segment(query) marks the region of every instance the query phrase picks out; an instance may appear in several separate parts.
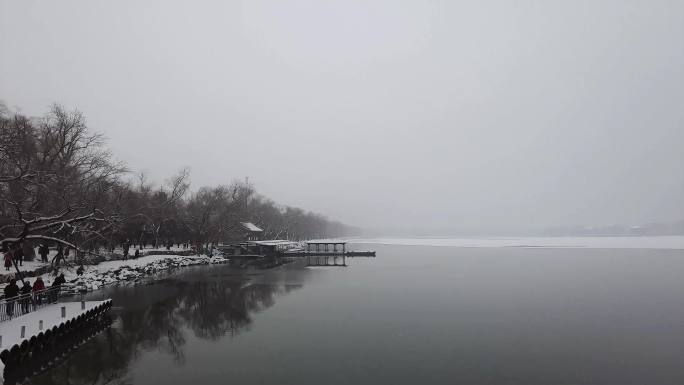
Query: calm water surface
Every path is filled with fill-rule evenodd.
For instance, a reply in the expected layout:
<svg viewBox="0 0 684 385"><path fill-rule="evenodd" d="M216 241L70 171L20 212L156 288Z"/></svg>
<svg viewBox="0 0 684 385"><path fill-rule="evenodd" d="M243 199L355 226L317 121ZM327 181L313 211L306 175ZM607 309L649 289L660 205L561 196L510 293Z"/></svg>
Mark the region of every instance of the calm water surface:
<svg viewBox="0 0 684 385"><path fill-rule="evenodd" d="M347 268L305 268L296 264L269 271L239 271L222 265L187 268L162 279L133 287L110 288L105 292L123 309L113 312L116 318L113 326L79 348L64 363L31 380L33 384L366 384L684 384L684 253L680 250L640 250L477 248L376 245L377 259L353 258Z"/></svg>

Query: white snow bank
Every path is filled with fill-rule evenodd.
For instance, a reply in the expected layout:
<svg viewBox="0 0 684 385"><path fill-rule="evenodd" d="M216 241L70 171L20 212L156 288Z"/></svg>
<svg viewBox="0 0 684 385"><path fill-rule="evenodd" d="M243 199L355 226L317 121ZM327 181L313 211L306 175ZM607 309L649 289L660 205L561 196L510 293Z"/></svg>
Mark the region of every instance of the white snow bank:
<svg viewBox="0 0 684 385"><path fill-rule="evenodd" d="M39 258L32 261L24 261L23 264L19 266L19 269L23 271L33 271L39 268L50 265L47 263L39 262ZM11 266L9 271L5 269L3 263L3 268L0 274L4 275L5 274L12 274L16 273L16 269L15 269L14 265Z"/></svg>
<svg viewBox="0 0 684 385"><path fill-rule="evenodd" d="M215 255L210 258L206 256L152 255L135 259L108 261L95 265L84 265L84 274L80 277L76 274L77 266L60 268L60 272L64 273L67 284L62 286L63 292L72 293L92 291L114 282L137 279L155 272L178 267L215 263L224 263L228 260L220 256ZM46 287L50 286L56 277L50 274L42 275ZM26 280L33 284L37 277L27 277ZM6 285L0 285L1 289Z"/></svg>

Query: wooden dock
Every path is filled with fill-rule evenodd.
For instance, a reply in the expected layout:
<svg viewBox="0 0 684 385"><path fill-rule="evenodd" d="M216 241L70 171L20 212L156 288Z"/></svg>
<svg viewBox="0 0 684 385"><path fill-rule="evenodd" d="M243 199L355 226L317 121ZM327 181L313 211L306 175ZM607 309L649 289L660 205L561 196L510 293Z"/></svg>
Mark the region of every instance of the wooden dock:
<svg viewBox="0 0 684 385"><path fill-rule="evenodd" d="M347 266L346 259L356 257L376 257L375 251L352 251L346 249L346 241L332 240L306 241L306 246L302 248L301 243L287 240L264 240L260 241L249 241L238 244L222 245L218 247L228 259L239 261L275 261L272 266L280 266L282 262L298 258L305 258L308 266Z"/></svg>
<svg viewBox="0 0 684 385"><path fill-rule="evenodd" d="M308 241L305 250L292 250L281 252L280 255L284 257L295 258L306 258L306 266L313 267L347 267L346 259L350 257L375 257L375 251L347 251L345 241Z"/></svg>
<svg viewBox="0 0 684 385"><path fill-rule="evenodd" d="M281 256L292 257L304 257L315 256L338 257L375 257L375 251L355 251L335 252L331 251L327 252L305 251L290 251L288 252L284 252L280 254Z"/></svg>

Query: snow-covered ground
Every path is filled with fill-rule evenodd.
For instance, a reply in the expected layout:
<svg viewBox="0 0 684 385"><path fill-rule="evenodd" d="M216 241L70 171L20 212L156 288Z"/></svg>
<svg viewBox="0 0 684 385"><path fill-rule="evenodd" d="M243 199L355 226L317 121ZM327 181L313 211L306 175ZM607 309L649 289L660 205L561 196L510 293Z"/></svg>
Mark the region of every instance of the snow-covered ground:
<svg viewBox="0 0 684 385"><path fill-rule="evenodd" d="M49 265L49 263L44 263L39 261L39 257L37 260L31 261L24 261L22 265L18 267L21 269L19 270L26 271L33 271L41 267ZM3 269L0 273L0 274L15 273L16 273L14 266L11 266L9 271L6 270L3 264Z"/></svg>
<svg viewBox="0 0 684 385"><path fill-rule="evenodd" d="M362 239L347 239L348 243L399 245L430 246L471 247L512 247L545 248L590 248L613 249L684 249L684 236L597 236L593 237L492 237L470 238L384 238Z"/></svg>
<svg viewBox="0 0 684 385"><path fill-rule="evenodd" d="M51 263L44 263L40 261L41 256L38 253L38 246L35 249L35 257L33 261L24 261L20 269L26 271L32 271L40 267L49 265ZM149 247L144 249L140 249L141 253L156 252L164 252L168 251L175 252L179 252L188 251L188 249L184 249L181 247L172 247L168 250L164 247L159 247L155 248ZM48 261L51 261L52 259L57 253L56 249L50 249L48 256L47 254ZM114 253L120 256L123 254L121 247L114 249ZM15 272L14 266L12 266L9 272L3 269L0 274L11 273ZM135 248L131 247L130 254L133 255L135 251ZM71 259L71 256L67 257Z"/></svg>

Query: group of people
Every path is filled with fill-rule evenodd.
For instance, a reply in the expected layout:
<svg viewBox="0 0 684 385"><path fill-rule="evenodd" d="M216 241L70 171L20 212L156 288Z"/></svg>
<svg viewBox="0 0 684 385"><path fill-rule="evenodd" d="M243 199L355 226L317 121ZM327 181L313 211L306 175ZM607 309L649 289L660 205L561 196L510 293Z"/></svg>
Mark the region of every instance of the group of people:
<svg viewBox="0 0 684 385"><path fill-rule="evenodd" d="M4 262L4 266L8 272L12 266L13 262L18 266L23 266L24 252L22 243L18 243L16 244L12 244L6 248L5 252L3 256Z"/></svg>
<svg viewBox="0 0 684 385"><path fill-rule="evenodd" d="M31 308L42 304L44 300L50 303L57 301L62 284L67 283L63 273L57 276L53 282L51 287L56 289L46 292L46 286L41 276L37 277L33 285L26 280L22 280L23 284L21 288L17 285L16 279L11 279L9 284L4 288L5 306L5 312L10 317L14 316L17 300L20 305L20 309L22 314L30 312Z"/></svg>
<svg viewBox="0 0 684 385"><path fill-rule="evenodd" d="M23 243L13 243L8 245L4 243L2 248L4 264L6 271L10 270L14 262L18 266L23 266L23 262L26 256ZM59 242L56 247L56 254L54 258L55 263L57 266L62 259L69 255L69 248L64 246ZM49 262L48 256L50 252L50 246L46 243L41 243L38 247L38 254L40 257L41 262L45 263Z"/></svg>
<svg viewBox="0 0 684 385"><path fill-rule="evenodd" d="M126 240L122 245L123 255L123 259L126 260L128 259L131 245L130 240ZM136 247L133 257L133 259L137 259L140 255L140 250Z"/></svg>

